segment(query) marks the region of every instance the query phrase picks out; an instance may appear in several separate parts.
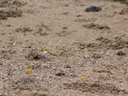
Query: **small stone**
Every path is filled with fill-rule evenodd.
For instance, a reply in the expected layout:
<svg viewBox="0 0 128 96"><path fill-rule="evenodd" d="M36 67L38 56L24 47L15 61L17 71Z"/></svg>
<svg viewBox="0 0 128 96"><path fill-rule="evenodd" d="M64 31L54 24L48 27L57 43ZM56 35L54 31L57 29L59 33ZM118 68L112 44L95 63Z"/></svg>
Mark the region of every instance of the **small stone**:
<svg viewBox="0 0 128 96"><path fill-rule="evenodd" d="M44 54L47 54L49 52L47 51L43 51Z"/></svg>
<svg viewBox="0 0 128 96"><path fill-rule="evenodd" d="M91 56L95 59L98 59L102 57L98 54L93 54L93 56Z"/></svg>
<svg viewBox="0 0 128 96"><path fill-rule="evenodd" d="M71 74L70 76L73 78L79 77L75 74Z"/></svg>
<svg viewBox="0 0 128 96"><path fill-rule="evenodd" d="M118 52L117 53L118 56L123 56L127 54L122 51L120 51Z"/></svg>
<svg viewBox="0 0 128 96"><path fill-rule="evenodd" d="M108 91L106 90L104 90L104 93L108 93Z"/></svg>
<svg viewBox="0 0 128 96"><path fill-rule="evenodd" d="M91 6L87 8L86 7L85 12L97 12L101 11L101 7L93 6Z"/></svg>
<svg viewBox="0 0 128 96"><path fill-rule="evenodd" d="M70 65L66 65L65 68L71 68L71 66Z"/></svg>
<svg viewBox="0 0 128 96"><path fill-rule="evenodd" d="M16 89L15 93L18 94L20 93L20 89Z"/></svg>
<svg viewBox="0 0 128 96"><path fill-rule="evenodd" d="M83 15L76 15L76 17L81 17Z"/></svg>
<svg viewBox="0 0 128 96"><path fill-rule="evenodd" d="M128 8L125 8L119 13L123 15L124 14L128 14Z"/></svg>
<svg viewBox="0 0 128 96"><path fill-rule="evenodd" d="M127 70L127 68L125 67L123 67L122 70Z"/></svg>
<svg viewBox="0 0 128 96"><path fill-rule="evenodd" d="M58 72L58 73L54 75L58 76L65 76L65 73L63 72Z"/></svg>
<svg viewBox="0 0 128 96"><path fill-rule="evenodd" d="M13 43L13 46L16 46L16 43Z"/></svg>
<svg viewBox="0 0 128 96"><path fill-rule="evenodd" d="M1 8L0 11L1 12L3 12L5 10Z"/></svg>

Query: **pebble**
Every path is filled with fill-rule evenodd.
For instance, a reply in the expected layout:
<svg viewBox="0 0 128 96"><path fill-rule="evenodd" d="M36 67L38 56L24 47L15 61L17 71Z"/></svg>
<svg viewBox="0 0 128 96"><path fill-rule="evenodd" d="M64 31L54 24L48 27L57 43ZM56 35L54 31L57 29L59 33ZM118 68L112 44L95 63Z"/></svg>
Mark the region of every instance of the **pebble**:
<svg viewBox="0 0 128 96"><path fill-rule="evenodd" d="M47 54L49 52L47 51L43 51L44 54Z"/></svg>
<svg viewBox="0 0 128 96"><path fill-rule="evenodd" d="M58 76L65 76L65 73L63 72L58 72L58 73L54 75Z"/></svg>
<svg viewBox="0 0 128 96"><path fill-rule="evenodd" d="M127 54L126 53L122 51L121 51L117 52L118 57L119 56L123 56Z"/></svg>
<svg viewBox="0 0 128 96"><path fill-rule="evenodd" d="M16 43L13 43L13 46L16 46Z"/></svg>
<svg viewBox="0 0 128 96"><path fill-rule="evenodd" d="M85 12L97 12L101 11L101 7L93 6L91 6L87 8L86 7Z"/></svg>

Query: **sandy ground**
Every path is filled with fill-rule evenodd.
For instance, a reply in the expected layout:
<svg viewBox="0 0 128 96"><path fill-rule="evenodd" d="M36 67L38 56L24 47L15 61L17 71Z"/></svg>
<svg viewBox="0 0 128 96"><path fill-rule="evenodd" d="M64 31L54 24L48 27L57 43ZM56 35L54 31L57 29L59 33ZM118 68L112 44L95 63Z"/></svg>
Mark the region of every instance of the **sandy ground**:
<svg viewBox="0 0 128 96"><path fill-rule="evenodd" d="M23 6L18 7L23 11L22 16L15 18L11 17L6 20L0 20L0 96L128 96L128 71L127 73L128 65L128 14L127 5L122 3L100 0L21 0L27 3ZM85 12L85 9L92 5L101 6L102 10L98 12ZM30 67L33 70L28 75L27 72Z"/></svg>

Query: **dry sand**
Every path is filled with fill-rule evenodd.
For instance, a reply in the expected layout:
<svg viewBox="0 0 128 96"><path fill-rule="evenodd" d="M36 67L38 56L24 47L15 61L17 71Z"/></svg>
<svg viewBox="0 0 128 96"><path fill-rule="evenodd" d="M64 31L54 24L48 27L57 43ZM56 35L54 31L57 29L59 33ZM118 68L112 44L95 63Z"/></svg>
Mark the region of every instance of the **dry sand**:
<svg viewBox="0 0 128 96"><path fill-rule="evenodd" d="M27 3L23 6L20 6L19 9L23 11L22 16L16 18L10 17L6 20L0 20L0 96L128 96L128 34L128 9L128 5L118 2L114 2L102 0L21 0ZM92 5L101 6L102 10L99 12L85 12L85 9ZM33 71L29 74L25 74L30 67ZM43 48L48 48L47 53L44 53ZM77 80L82 77L86 80ZM11 4L9 8L15 7Z"/></svg>

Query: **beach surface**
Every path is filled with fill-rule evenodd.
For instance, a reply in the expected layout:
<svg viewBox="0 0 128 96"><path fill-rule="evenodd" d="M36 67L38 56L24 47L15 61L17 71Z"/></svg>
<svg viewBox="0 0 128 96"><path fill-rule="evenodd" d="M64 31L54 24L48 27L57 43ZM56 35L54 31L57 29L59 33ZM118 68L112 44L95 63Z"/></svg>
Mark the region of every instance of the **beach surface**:
<svg viewBox="0 0 128 96"><path fill-rule="evenodd" d="M116 2L109 0L12 0L11 2L7 2L10 0L1 0L0 3L0 96L128 96L128 5L124 3ZM86 12L85 9L91 6L96 6L101 8L101 10L97 12Z"/></svg>

